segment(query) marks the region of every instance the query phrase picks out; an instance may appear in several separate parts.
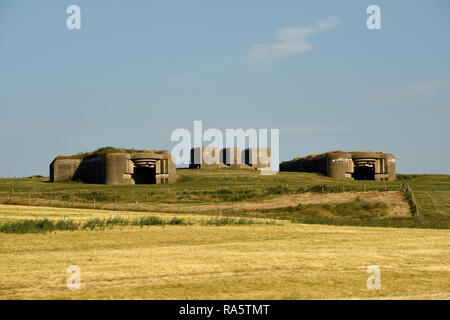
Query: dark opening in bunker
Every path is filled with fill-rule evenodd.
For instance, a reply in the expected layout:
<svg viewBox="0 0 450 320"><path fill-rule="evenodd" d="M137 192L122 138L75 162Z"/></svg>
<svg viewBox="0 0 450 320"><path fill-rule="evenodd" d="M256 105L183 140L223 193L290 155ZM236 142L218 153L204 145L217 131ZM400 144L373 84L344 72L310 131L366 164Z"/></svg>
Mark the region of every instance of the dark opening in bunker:
<svg viewBox="0 0 450 320"><path fill-rule="evenodd" d="M156 184L156 170L154 166L150 167L135 167L134 170L134 176L135 184Z"/></svg>
<svg viewBox="0 0 450 320"><path fill-rule="evenodd" d="M355 166L354 168L354 172L353 177L355 180L375 180L375 170L374 166Z"/></svg>

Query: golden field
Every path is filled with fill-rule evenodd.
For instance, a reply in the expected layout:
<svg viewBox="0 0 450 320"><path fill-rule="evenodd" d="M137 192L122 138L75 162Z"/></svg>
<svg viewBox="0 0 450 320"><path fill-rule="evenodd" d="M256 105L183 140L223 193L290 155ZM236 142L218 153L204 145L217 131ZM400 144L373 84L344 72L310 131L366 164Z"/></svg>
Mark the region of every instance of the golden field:
<svg viewBox="0 0 450 320"><path fill-rule="evenodd" d="M362 227L298 224L287 221L278 221L273 225L211 226L191 225L183 226L117 227L91 231L58 231L47 234L12 234L0 233L0 299L373 299L450 299L450 235L448 230ZM67 218L80 219L118 215L117 212L102 210L32 207L0 205L0 220L44 218L57 219ZM81 290L69 290L66 286L68 265L78 265L81 270ZM366 270L372 264L381 268L381 290L369 290L366 285L367 276ZM124 217L149 213L119 212ZM160 213L156 216L173 216L177 214ZM190 219L201 219L193 214Z"/></svg>

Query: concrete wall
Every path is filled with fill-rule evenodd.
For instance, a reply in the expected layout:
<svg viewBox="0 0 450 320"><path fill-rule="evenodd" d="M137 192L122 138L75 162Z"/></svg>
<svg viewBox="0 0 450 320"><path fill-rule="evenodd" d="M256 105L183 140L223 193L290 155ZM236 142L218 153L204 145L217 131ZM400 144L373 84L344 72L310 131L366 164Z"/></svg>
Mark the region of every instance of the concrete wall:
<svg viewBox="0 0 450 320"><path fill-rule="evenodd" d="M105 184L135 184L133 177L134 171L134 165L131 160L129 154L119 153L110 153L105 156L106 180Z"/></svg>
<svg viewBox="0 0 450 320"><path fill-rule="evenodd" d="M310 172L317 172L322 174L327 175L329 171L328 164L328 156L324 154L324 155L313 156L301 158L296 158L290 161L287 161L280 163L280 171L287 171Z"/></svg>
<svg viewBox="0 0 450 320"><path fill-rule="evenodd" d="M385 158L384 156L386 166L385 169L385 170L387 173L388 177L387 181L392 181L396 179L396 160L394 155L392 154L385 154Z"/></svg>
<svg viewBox="0 0 450 320"><path fill-rule="evenodd" d="M245 160L245 164L255 169L263 169L270 168L270 160L271 152L270 148L248 148L244 150Z"/></svg>
<svg viewBox="0 0 450 320"><path fill-rule="evenodd" d="M353 163L352 158L350 153L342 152L337 153L332 153L327 156L327 175L334 178L341 179L352 179L353 167Z"/></svg>
<svg viewBox="0 0 450 320"><path fill-rule="evenodd" d="M50 181L54 182L55 181L64 181L72 179L82 160L80 159L55 159L50 165Z"/></svg>
<svg viewBox="0 0 450 320"><path fill-rule="evenodd" d="M104 184L106 183L105 160L105 156L97 156L99 157L87 158L83 159L75 172L73 178L75 180L81 181L85 183L89 183Z"/></svg>
<svg viewBox="0 0 450 320"><path fill-rule="evenodd" d="M242 150L239 148L225 148L221 150L220 158L220 162L229 166L242 164L243 163L242 158Z"/></svg>
<svg viewBox="0 0 450 320"><path fill-rule="evenodd" d="M227 167L221 161L221 156L218 148L210 147L197 147L191 149L190 164L189 168L201 169L209 169L222 168Z"/></svg>
<svg viewBox="0 0 450 320"><path fill-rule="evenodd" d="M239 148L225 148L220 150L220 153L217 148L207 147L191 148L190 168L203 169L208 169L225 168L229 167L233 168L260 169L270 168L270 160L271 152L269 148L248 148L243 151Z"/></svg>

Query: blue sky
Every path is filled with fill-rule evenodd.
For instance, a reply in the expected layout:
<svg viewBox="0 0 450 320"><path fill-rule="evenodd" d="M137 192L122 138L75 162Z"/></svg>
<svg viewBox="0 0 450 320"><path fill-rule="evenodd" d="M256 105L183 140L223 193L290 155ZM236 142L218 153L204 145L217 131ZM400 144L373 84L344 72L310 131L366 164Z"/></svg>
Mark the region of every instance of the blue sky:
<svg viewBox="0 0 450 320"><path fill-rule="evenodd" d="M449 173L450 63L450 0L416 1L260 1L196 1L42 1L0 0L0 177L48 175L48 165L56 155L92 150L106 145L170 150L176 143L170 141L171 132L179 127L193 130L193 120L202 120L204 128L280 128L280 160L287 160L297 156L339 149L354 150L364 149L395 153L400 173ZM368 30L366 9L371 3L381 7L381 30ZM68 30L66 7L76 3L81 9L81 30Z"/></svg>

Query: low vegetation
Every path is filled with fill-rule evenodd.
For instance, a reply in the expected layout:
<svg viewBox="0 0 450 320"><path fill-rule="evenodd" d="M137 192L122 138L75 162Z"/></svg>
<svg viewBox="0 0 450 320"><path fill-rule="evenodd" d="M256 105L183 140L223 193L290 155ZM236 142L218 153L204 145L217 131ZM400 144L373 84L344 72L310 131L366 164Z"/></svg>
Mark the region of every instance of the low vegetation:
<svg viewBox="0 0 450 320"><path fill-rule="evenodd" d="M419 227L450 228L450 175L399 175L399 180L390 182L378 181L352 181L332 179L319 174L309 173L282 172L274 176L262 176L257 171L236 169L198 170L182 169L177 171L178 180L175 184L165 185L121 185L117 186L86 184L71 181L67 182L49 183L47 178L0 179L0 203L6 204L105 209L112 210L127 210L181 213L198 213L201 207L207 205L225 205L237 207L229 211L229 216L242 217L250 213L239 209L239 203L259 203L288 195L303 194L336 194L344 192L394 191L403 192L402 183L407 182L414 192L417 208L421 214L422 223L418 223L415 206L406 192L405 199L411 206L411 217L394 217L382 213L391 208L370 208L357 211L358 205L368 206L369 204L356 202L345 207L346 215L341 214L342 204L336 207L332 204L314 205L302 205L295 214L286 210L287 205L274 209L272 214L258 211L252 213L258 216L271 215L289 220L310 223L344 224L351 225ZM217 212L205 212L200 213L215 214Z"/></svg>
<svg viewBox="0 0 450 320"><path fill-rule="evenodd" d="M240 225L263 224L275 224L275 222L270 220L259 220L242 218L220 217L205 218L195 220L178 217L174 217L170 219L157 216L145 216L130 218L119 216L113 216L106 218L94 218L83 221L71 219L64 219L52 220L47 218L39 219L24 219L8 221L0 223L0 232L5 233L23 234L30 233L48 233L56 231L93 230L103 230L107 228L112 228L118 226L137 226L141 227L150 226L163 226L174 225L185 226L190 225L219 226Z"/></svg>
<svg viewBox="0 0 450 320"><path fill-rule="evenodd" d="M382 227L403 227L410 228L415 227L438 228L449 228L445 225L423 225L413 216L403 217L390 215L390 207L385 203L381 201L372 202L363 200L356 198L355 200L341 203L308 204L302 205L280 207L265 209L255 209L251 210L245 209L222 209L221 214L225 216L234 216L249 217L285 220L296 223L344 225ZM202 213L214 215L214 211Z"/></svg>

